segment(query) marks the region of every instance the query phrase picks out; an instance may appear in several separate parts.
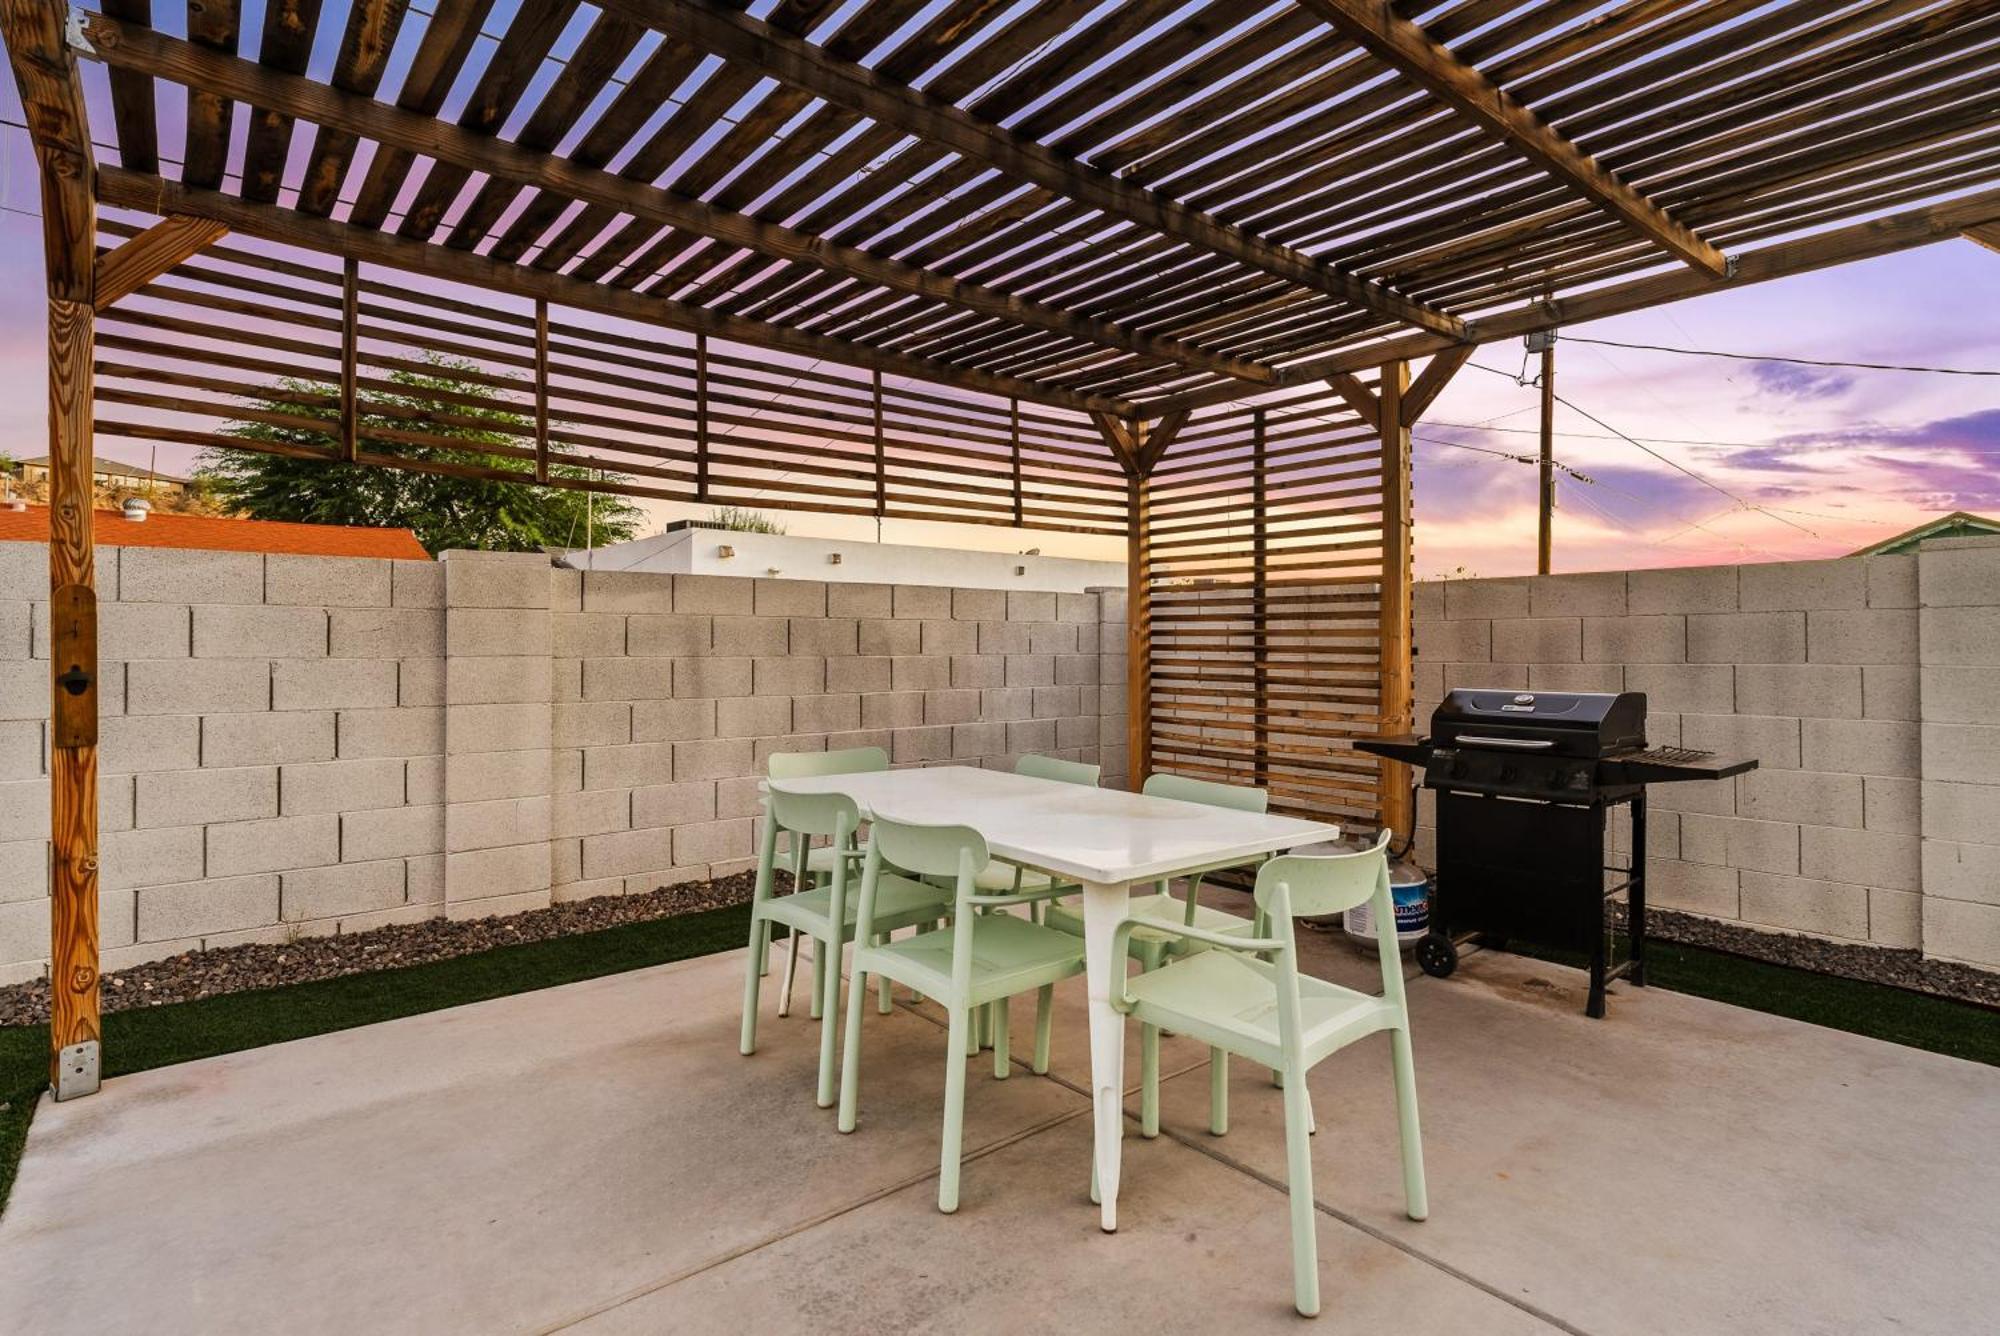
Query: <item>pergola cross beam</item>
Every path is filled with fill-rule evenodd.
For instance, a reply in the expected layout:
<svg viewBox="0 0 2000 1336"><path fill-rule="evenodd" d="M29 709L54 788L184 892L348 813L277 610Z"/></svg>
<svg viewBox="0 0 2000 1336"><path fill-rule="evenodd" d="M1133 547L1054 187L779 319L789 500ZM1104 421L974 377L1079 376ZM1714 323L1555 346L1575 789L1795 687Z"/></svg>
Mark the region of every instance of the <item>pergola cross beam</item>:
<svg viewBox="0 0 2000 1336"><path fill-rule="evenodd" d="M1964 233L1964 237L2000 254L2000 221L1968 227Z"/></svg>
<svg viewBox="0 0 2000 1336"><path fill-rule="evenodd" d="M121 299L136 292L226 235L228 228L218 221L175 213L97 258L93 309L103 313Z"/></svg>
<svg viewBox="0 0 2000 1336"><path fill-rule="evenodd" d="M1284 245L1257 236L1155 191L1061 154L941 99L889 78L734 8L704 0L607 0L612 9L726 59L739 62L843 108L1074 201L1317 292L1344 300L1397 322L1455 338L1466 338L1466 325L1458 317Z"/></svg>
<svg viewBox="0 0 2000 1336"><path fill-rule="evenodd" d="M1297 0L1301 5L1379 60L1422 87L1458 114L1696 269L1719 277L1728 271L1727 256L1644 195L1623 182L1472 65L1464 61L1414 23L1400 17L1385 0Z"/></svg>

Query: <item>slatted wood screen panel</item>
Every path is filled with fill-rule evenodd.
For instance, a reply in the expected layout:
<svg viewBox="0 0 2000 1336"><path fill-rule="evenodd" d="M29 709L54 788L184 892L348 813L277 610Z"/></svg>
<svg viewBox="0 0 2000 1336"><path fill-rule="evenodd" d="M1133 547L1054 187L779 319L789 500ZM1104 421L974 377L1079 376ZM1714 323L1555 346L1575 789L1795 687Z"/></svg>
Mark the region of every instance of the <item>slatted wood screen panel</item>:
<svg viewBox="0 0 2000 1336"><path fill-rule="evenodd" d="M232 241L212 247L101 317L97 393L99 439L243 449L691 502L1061 530L1116 536L1125 534L1126 479L1086 414L897 378L441 283L413 284L405 275L302 252ZM101 243L113 245L139 229L106 220Z"/></svg>
<svg viewBox="0 0 2000 1336"><path fill-rule="evenodd" d="M1145 576L1150 593L1151 768L1269 789L1274 810L1367 829L1380 823L1375 760L1350 750L1351 739L1376 734L1379 714L1378 633L1382 480L1376 431L1330 394L1315 393L1205 411L1192 419L1152 474L1150 520L1144 543Z"/></svg>

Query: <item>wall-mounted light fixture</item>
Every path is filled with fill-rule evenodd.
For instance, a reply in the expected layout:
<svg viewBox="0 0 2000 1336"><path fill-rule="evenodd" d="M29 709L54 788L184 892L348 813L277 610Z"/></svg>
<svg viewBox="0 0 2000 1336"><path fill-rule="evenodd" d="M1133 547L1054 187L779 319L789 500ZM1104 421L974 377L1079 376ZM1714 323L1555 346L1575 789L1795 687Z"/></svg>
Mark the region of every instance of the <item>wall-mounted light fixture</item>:
<svg viewBox="0 0 2000 1336"><path fill-rule="evenodd" d="M837 552L830 552L827 559L829 565L840 565L843 561L843 557L841 553Z"/></svg>
<svg viewBox="0 0 2000 1336"><path fill-rule="evenodd" d="M725 544L719 545L716 549L716 556L720 559L729 559L735 557L735 550L733 546Z"/></svg>

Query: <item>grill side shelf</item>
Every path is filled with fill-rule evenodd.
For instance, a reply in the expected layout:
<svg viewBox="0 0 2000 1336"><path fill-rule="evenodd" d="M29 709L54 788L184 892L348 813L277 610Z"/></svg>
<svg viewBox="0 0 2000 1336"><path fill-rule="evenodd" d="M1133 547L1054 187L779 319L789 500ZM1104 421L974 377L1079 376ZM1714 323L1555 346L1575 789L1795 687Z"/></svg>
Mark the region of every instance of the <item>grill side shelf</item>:
<svg viewBox="0 0 2000 1336"><path fill-rule="evenodd" d="M1650 759L1643 755L1624 758L1607 758L1599 762L1600 783L1609 786L1724 779L1755 769L1760 764L1756 758L1743 759L1710 757L1704 759L1667 761Z"/></svg>
<svg viewBox="0 0 2000 1336"><path fill-rule="evenodd" d="M1427 741L1415 735L1404 735L1396 737L1372 739L1356 739L1352 745L1354 750L1419 767L1425 766L1433 749Z"/></svg>

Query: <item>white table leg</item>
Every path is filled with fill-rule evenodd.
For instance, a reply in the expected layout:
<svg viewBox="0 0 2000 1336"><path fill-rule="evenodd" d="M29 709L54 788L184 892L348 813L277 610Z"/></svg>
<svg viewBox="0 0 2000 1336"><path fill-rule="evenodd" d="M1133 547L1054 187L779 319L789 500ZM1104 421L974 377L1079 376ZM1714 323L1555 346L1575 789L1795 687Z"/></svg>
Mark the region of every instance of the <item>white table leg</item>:
<svg viewBox="0 0 2000 1336"><path fill-rule="evenodd" d="M1094 1154L1101 1205L1101 1229L1115 1232L1123 1117L1124 1017L1111 1004L1112 991L1125 976L1124 961L1112 959L1113 933L1129 907L1129 886L1113 884L1083 883L1081 893L1085 933L1086 973L1091 1054L1091 1081L1095 1118Z"/></svg>

